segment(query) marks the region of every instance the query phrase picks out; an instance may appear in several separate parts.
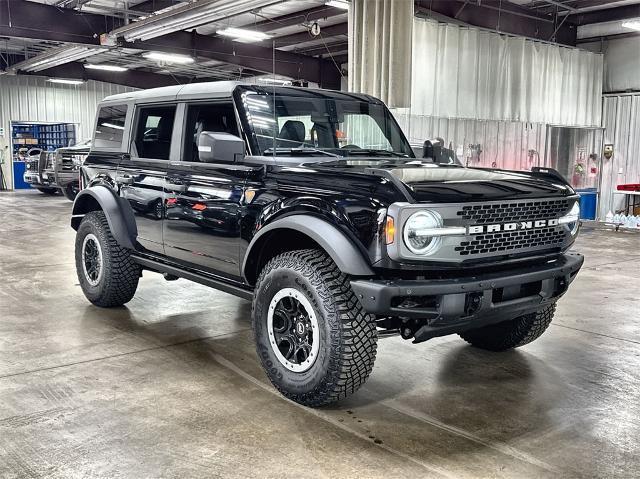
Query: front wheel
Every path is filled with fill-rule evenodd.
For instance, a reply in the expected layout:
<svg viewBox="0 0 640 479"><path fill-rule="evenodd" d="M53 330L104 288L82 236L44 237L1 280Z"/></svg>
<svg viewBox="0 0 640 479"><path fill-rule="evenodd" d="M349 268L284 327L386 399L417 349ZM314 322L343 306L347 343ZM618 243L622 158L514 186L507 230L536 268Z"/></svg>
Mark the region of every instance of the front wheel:
<svg viewBox="0 0 640 479"><path fill-rule="evenodd" d="M133 297L137 288L141 270L139 265L131 259L129 250L120 247L111 233L106 217L102 211L94 211L87 214L83 219L77 231L75 246L76 269L80 285L87 299L97 306L106 307L120 306L130 301Z"/></svg>
<svg viewBox="0 0 640 479"><path fill-rule="evenodd" d="M262 270L255 289L252 314L258 356L271 382L284 396L306 406L318 407L340 400L355 392L367 379L373 367L376 354L377 334L374 317L366 313L350 287L349 281L325 252L309 249L287 252L273 258Z"/></svg>
<svg viewBox="0 0 640 479"><path fill-rule="evenodd" d="M553 318L555 310L555 304L551 304L533 313L521 316L512 320L506 321L467 331L460 334L461 338L476 347L492 351L504 351L525 345L535 340L543 334L550 324Z"/></svg>
<svg viewBox="0 0 640 479"><path fill-rule="evenodd" d="M78 183L74 182L73 183L69 183L66 187L62 189L62 191L65 197L71 201L74 201L79 191L79 187Z"/></svg>

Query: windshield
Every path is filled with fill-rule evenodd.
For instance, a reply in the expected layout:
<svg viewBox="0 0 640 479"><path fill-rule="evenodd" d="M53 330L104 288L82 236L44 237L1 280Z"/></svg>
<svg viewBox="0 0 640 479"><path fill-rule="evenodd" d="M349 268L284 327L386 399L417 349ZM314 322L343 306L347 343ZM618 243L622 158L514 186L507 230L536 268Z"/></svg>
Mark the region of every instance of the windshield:
<svg viewBox="0 0 640 479"><path fill-rule="evenodd" d="M245 118L241 118L252 142L252 149L255 155L273 155L288 156L293 155L334 156L414 157L413 151L389 111L382 103L366 101L344 95L334 98L324 94L295 94L245 91L240 95Z"/></svg>

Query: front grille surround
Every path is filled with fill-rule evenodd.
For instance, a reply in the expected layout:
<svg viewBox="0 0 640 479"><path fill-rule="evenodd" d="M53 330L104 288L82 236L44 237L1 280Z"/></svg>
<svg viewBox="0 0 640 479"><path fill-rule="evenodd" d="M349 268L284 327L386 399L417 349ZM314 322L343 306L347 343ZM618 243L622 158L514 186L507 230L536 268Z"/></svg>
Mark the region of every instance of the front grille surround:
<svg viewBox="0 0 640 479"><path fill-rule="evenodd" d="M420 261L460 263L467 261L510 257L512 255L524 256L565 251L576 238L570 234L569 226L557 224L557 220L568 213L578 199L577 195L564 197L503 201L480 202L456 204L425 204L393 203L388 209L388 214L394 218L398 234L395 242L387 247L387 252L391 259L399 261L409 260ZM436 211L443 219L444 227L466 227L467 235L449 236L442 236L442 246L431 255L426 256L413 254L404 244L402 234L405 223L412 214L425 209Z"/></svg>

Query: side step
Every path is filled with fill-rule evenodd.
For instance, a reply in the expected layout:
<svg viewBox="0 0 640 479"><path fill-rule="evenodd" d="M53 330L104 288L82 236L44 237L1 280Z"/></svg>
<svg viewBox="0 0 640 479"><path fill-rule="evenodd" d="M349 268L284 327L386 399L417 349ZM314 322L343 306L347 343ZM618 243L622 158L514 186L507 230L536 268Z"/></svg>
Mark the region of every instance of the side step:
<svg viewBox="0 0 640 479"><path fill-rule="evenodd" d="M206 274L184 269L153 259L134 254L130 257L144 268L161 273L166 276L172 277L183 278L248 300L252 300L253 294L251 289Z"/></svg>

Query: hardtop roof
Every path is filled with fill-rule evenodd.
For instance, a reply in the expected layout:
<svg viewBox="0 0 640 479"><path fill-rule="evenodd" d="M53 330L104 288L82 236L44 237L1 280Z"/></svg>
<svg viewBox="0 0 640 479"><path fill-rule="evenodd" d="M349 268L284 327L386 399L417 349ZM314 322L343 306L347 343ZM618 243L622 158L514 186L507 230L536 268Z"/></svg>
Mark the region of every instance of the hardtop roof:
<svg viewBox="0 0 640 479"><path fill-rule="evenodd" d="M379 100L369 95L330 90L316 89L303 87L277 86L264 85L239 81L214 81L171 86L140 90L113 95L106 97L102 102L126 102L131 101L142 102L188 100L203 98L230 98L236 87L244 86L251 90L267 93L275 92L279 94L292 94L298 96L312 96L339 97L379 102Z"/></svg>

